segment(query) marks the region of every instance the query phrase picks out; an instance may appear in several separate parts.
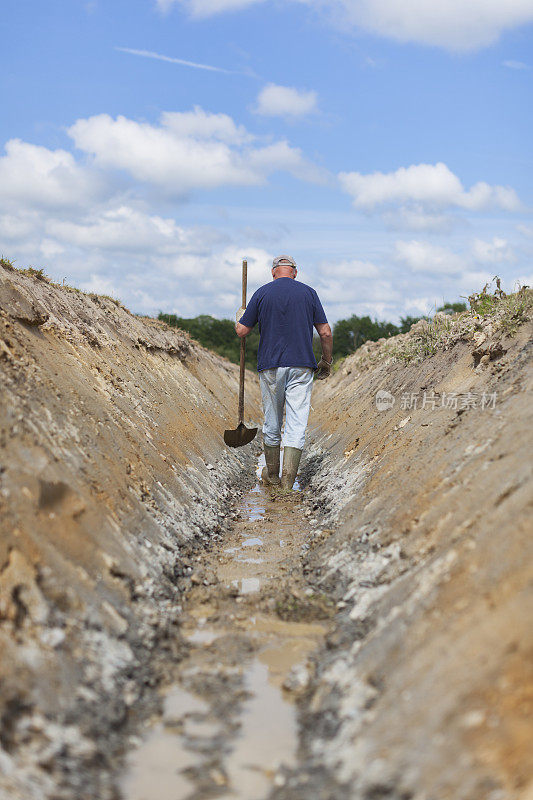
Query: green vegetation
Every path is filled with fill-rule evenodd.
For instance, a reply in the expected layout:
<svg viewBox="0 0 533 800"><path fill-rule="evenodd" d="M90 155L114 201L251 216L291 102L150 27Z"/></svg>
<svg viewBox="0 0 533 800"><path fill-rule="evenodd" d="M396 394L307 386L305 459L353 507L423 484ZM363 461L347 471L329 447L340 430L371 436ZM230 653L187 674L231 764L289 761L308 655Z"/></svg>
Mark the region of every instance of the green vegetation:
<svg viewBox="0 0 533 800"><path fill-rule="evenodd" d="M373 320L368 316L359 317L353 314L349 319L339 320L333 325L334 345L333 355L335 359L343 358L352 353L367 341L376 341L382 338L387 338L408 331L412 325L421 318L415 317L408 317L402 318L399 326L390 322Z"/></svg>
<svg viewBox="0 0 533 800"><path fill-rule="evenodd" d="M15 263L1 255L0 260L0 267L10 270L11 270L15 269L14 264Z"/></svg>
<svg viewBox="0 0 533 800"><path fill-rule="evenodd" d="M334 339L334 358L342 357L353 352L366 341L370 340L374 341L380 338L390 336L398 332L397 326L390 323L379 322L376 320L371 320L369 316L360 317L353 315L348 319L340 320L335 323L333 327Z"/></svg>
<svg viewBox="0 0 533 800"><path fill-rule="evenodd" d="M420 326L415 335L400 342L391 342L388 353L399 360L407 362L415 360L421 360L433 354L445 346L453 327L453 320L447 315L438 312L432 319L424 319L424 324Z"/></svg>
<svg viewBox="0 0 533 800"><path fill-rule="evenodd" d="M23 274L28 275L37 279L49 282L51 282L47 275L45 273L43 268L35 268L32 266L30 266L25 269L18 270Z"/></svg>
<svg viewBox="0 0 533 800"><path fill-rule="evenodd" d="M467 310L467 304L461 301L456 302L446 302L441 306L437 308L437 312L442 311L446 313L460 313Z"/></svg>
<svg viewBox="0 0 533 800"><path fill-rule="evenodd" d="M173 314L159 313L158 318L172 327L176 327L189 333L191 337L207 348L212 350L238 364L240 356L240 342L236 335L234 322L227 319L219 319L206 315L201 315L194 318L183 318ZM256 369L259 340L259 333L256 326L248 336L246 342L246 366L252 369Z"/></svg>
<svg viewBox="0 0 533 800"><path fill-rule="evenodd" d="M509 295L502 299L501 306L502 313L500 316L500 328L507 334L513 335L521 324L525 322L531 317L533 310L533 290L526 286L519 289L516 293Z"/></svg>

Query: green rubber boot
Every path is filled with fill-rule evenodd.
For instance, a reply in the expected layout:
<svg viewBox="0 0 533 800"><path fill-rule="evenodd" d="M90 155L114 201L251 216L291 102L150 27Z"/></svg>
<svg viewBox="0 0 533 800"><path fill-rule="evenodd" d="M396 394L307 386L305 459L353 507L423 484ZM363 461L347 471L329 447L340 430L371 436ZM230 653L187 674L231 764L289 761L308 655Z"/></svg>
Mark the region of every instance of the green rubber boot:
<svg viewBox="0 0 533 800"><path fill-rule="evenodd" d="M283 465L281 480L281 486L283 489L292 490L297 473L302 453L301 449L285 446L284 450Z"/></svg>
<svg viewBox="0 0 533 800"><path fill-rule="evenodd" d="M264 484L269 485L280 485L280 479L279 475L280 469L280 446L269 446L264 443L264 449L266 465L262 471L262 479Z"/></svg>

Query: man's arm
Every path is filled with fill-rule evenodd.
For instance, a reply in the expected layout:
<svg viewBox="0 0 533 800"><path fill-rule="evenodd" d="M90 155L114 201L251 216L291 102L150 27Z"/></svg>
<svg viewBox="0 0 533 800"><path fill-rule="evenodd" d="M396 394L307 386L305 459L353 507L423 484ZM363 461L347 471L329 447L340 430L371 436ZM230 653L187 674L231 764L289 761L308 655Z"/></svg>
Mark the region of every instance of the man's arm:
<svg viewBox="0 0 533 800"><path fill-rule="evenodd" d="M318 364L315 376L319 380L327 378L330 374L333 357L332 358L333 336L329 323L320 323L315 325L321 341L322 357Z"/></svg>
<svg viewBox="0 0 533 800"><path fill-rule="evenodd" d="M322 358L331 364L332 358L333 336L329 323L323 323L315 325L321 341L322 353Z"/></svg>
<svg viewBox="0 0 533 800"><path fill-rule="evenodd" d="M241 324L240 322L237 322L235 327L237 335L240 339L245 337L251 332L252 328Z"/></svg>

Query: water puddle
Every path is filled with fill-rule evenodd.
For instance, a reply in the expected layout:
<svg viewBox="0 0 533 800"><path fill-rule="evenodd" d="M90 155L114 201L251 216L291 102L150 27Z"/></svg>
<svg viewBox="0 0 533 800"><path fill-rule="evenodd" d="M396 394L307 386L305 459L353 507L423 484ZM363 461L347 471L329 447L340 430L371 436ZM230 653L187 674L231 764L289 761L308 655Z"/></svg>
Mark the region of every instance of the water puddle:
<svg viewBox="0 0 533 800"><path fill-rule="evenodd" d="M191 649L188 657L176 667L177 683L164 695L162 717L150 726L140 746L128 756L126 772L120 785L124 800L184 800L226 796L243 800L265 800L276 781L282 780L280 770L296 765L298 736L294 704L294 686L305 686L309 655L325 635L325 623L283 620L276 612L278 586L302 582L300 553L307 524L298 501L276 498L258 482L240 503L240 517L221 549L205 554L206 566L215 572L217 581L214 585L193 587L185 600L183 634ZM257 470L258 478L265 461L261 458Z"/></svg>
<svg viewBox="0 0 533 800"><path fill-rule="evenodd" d="M188 797L194 788L194 784L188 780L183 771L187 768L200 763L199 757L184 747L182 737L178 736L176 725L186 723L190 715L205 713L207 706L199 699L175 686L164 698L162 720L153 726L140 747L129 756L126 774L119 787L125 800L149 800L156 797L160 800L174 800Z"/></svg>
<svg viewBox="0 0 533 800"><path fill-rule="evenodd" d="M277 772L283 766L290 767L296 763L297 729L293 707L286 702L280 701L280 691L269 683L269 668L255 659L246 675L246 685L252 696L243 713L242 728L235 747L227 762L227 772L231 787L237 787L237 796L247 800L260 800L267 796Z"/></svg>

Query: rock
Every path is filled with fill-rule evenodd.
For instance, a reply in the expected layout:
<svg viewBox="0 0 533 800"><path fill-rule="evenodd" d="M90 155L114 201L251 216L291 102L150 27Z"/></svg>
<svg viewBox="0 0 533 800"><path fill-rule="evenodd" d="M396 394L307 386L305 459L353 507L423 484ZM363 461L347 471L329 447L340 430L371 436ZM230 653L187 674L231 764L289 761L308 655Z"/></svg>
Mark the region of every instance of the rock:
<svg viewBox="0 0 533 800"><path fill-rule="evenodd" d="M395 428L395 430L397 430L403 428L411 419L411 415L409 415L409 416L401 420Z"/></svg>
<svg viewBox="0 0 533 800"><path fill-rule="evenodd" d="M12 549L9 554L7 565L0 574L0 619L4 618L10 620L16 628L21 627L27 620L35 624L44 623L48 615L48 605L36 582L37 573L34 567L18 549Z"/></svg>
<svg viewBox="0 0 533 800"><path fill-rule="evenodd" d="M295 692L302 691L307 687L310 677L309 668L305 665L300 664L292 668L283 684L283 688L288 691Z"/></svg>
<svg viewBox="0 0 533 800"><path fill-rule="evenodd" d="M49 315L41 304L37 301L32 299L15 286L9 281L2 282L2 290L0 294L0 306L9 315L20 322L30 326L38 326L42 325L48 321Z"/></svg>

